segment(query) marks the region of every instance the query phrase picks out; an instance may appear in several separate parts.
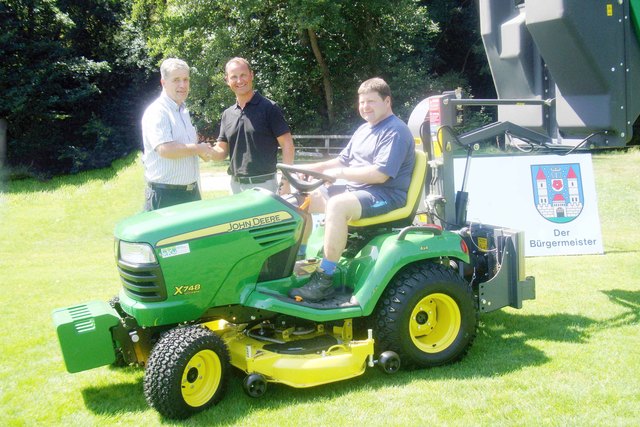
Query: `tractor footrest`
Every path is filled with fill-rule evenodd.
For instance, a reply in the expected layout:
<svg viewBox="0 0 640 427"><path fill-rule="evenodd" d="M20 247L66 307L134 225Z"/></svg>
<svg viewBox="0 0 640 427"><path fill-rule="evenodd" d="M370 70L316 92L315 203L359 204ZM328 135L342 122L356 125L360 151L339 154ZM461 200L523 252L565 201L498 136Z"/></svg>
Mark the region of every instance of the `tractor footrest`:
<svg viewBox="0 0 640 427"><path fill-rule="evenodd" d="M73 373L95 368L113 363L116 358L111 332L111 328L119 324L120 318L117 313L108 303L101 301L95 301L79 305L53 310L53 318L67 371Z"/></svg>
<svg viewBox="0 0 640 427"><path fill-rule="evenodd" d="M360 306L353 296L353 290L347 287L337 286L336 288L336 292L329 298L316 302L300 301L295 303L322 310L350 307L355 307Z"/></svg>
<svg viewBox="0 0 640 427"><path fill-rule="evenodd" d="M331 335L325 334L313 338L303 339L282 343L267 344L262 348L265 350L280 354L315 354L328 349L332 346L339 344L338 340Z"/></svg>

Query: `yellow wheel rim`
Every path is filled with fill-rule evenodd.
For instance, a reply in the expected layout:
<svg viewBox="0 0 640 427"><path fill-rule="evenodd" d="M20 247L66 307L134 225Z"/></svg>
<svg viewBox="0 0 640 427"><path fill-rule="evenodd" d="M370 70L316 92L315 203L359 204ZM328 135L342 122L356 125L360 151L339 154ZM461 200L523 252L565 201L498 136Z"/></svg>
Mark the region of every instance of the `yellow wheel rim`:
<svg viewBox="0 0 640 427"><path fill-rule="evenodd" d="M181 383L181 389L184 400L187 404L193 407L198 407L203 405L210 401L219 387L222 375L222 365L219 357L214 351L206 349L195 354L189 361L183 372Z"/></svg>
<svg viewBox="0 0 640 427"><path fill-rule="evenodd" d="M461 317L460 310L457 303L449 296L441 293L435 293L429 295L421 300L414 308L411 314L409 329L411 338L414 344L422 351L428 353L437 353L443 351L451 345L460 331L461 325Z"/></svg>

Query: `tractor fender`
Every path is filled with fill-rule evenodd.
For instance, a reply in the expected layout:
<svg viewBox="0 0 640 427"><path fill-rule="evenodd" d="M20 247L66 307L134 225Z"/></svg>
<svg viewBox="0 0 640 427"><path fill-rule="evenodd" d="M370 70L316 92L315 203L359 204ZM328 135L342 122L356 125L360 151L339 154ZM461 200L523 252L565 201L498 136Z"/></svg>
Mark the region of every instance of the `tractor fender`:
<svg viewBox="0 0 640 427"><path fill-rule="evenodd" d="M412 232L380 236L376 237L363 248L358 256L350 264L346 273L346 282L353 286L354 296L361 306L365 316L372 313L381 295L394 276L405 267L411 264L428 261L443 263L453 258L468 263L469 259L467 247L459 235L451 232L444 231L435 233L423 232Z"/></svg>

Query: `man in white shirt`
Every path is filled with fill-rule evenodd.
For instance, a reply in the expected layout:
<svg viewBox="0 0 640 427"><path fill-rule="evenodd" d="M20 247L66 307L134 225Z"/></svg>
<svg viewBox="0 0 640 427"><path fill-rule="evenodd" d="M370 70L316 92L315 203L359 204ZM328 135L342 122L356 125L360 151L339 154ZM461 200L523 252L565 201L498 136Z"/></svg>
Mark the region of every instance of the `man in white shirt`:
<svg viewBox="0 0 640 427"><path fill-rule="evenodd" d="M212 159L213 149L209 144L198 144L196 130L192 124L185 102L190 90L190 69L186 62L179 59L170 58L163 61L160 68L162 92L158 98L146 108L142 121L142 128L144 149L143 160L147 185L145 192L145 210L147 211L201 199L198 187L199 171L198 156L206 161Z"/></svg>

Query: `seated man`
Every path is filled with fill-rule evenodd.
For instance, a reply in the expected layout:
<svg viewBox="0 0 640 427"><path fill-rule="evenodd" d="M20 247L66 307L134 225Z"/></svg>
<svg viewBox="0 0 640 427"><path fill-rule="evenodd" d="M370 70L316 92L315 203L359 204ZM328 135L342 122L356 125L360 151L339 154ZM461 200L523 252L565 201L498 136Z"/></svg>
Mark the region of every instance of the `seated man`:
<svg viewBox="0 0 640 427"><path fill-rule="evenodd" d="M407 125L392 112L390 87L380 78L372 78L362 83L358 90L360 115L366 122L359 127L337 158L304 166L304 168L348 181L346 186L333 186L316 190L312 195L309 213L325 213L324 256L319 266L305 286L291 290L289 296L298 300L316 302L331 297L334 292L332 277L342 253L346 247L349 221L380 215L405 205L415 159L413 136ZM306 228L302 248L306 249L306 242L310 233L310 227Z"/></svg>

